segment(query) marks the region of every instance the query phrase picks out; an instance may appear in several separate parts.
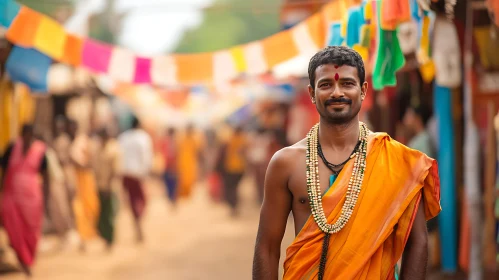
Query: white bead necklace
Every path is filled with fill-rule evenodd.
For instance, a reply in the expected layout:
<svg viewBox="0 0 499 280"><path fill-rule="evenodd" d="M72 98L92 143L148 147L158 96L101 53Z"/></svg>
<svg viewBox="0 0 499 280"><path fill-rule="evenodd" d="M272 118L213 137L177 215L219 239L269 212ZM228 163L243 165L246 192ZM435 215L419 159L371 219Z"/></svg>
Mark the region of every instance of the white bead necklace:
<svg viewBox="0 0 499 280"><path fill-rule="evenodd" d="M307 179L307 190L311 207L312 214L316 223L322 231L328 234L337 233L346 225L350 218L356 205L361 189L366 165L367 147L367 137L370 132L366 125L360 121L360 128L359 139L360 143L359 150L351 156L355 158L352 174L349 181L346 197L346 200L343 205L340 216L334 224L328 224L326 215L325 215L322 204L321 191L319 179L319 164L317 147L318 143L318 139L319 125L317 124L311 129L307 135L307 144L306 157L307 171L306 175Z"/></svg>

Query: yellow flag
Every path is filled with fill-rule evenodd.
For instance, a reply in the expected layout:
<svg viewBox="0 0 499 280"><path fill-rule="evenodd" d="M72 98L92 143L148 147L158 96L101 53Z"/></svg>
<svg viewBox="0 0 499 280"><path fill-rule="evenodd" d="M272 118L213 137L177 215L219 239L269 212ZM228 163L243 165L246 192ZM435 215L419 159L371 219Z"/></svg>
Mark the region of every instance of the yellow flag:
<svg viewBox="0 0 499 280"><path fill-rule="evenodd" d="M59 60L63 57L65 48L65 44L67 35L62 26L54 20L44 16L41 20L35 38L34 45L36 49L54 59Z"/></svg>

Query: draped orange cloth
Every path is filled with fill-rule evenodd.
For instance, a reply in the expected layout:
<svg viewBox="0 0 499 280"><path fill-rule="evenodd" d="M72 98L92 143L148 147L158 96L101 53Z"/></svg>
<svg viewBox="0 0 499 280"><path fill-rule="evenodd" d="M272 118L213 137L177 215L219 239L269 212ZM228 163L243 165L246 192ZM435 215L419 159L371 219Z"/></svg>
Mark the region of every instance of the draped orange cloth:
<svg viewBox="0 0 499 280"><path fill-rule="evenodd" d="M402 254L415 218L420 200L423 199L426 219L434 218L440 211L440 186L436 161L417 151L409 148L392 139L386 133L374 133L369 136L367 162L362 189L355 209L348 223L339 233L331 235L324 279L394 279L394 267ZM311 216L288 249L284 267L284 279L317 279L318 269L324 235ZM353 167L353 162L349 161L334 183L322 198L324 211L328 217L329 224L335 222L339 216L346 197L346 192Z"/></svg>

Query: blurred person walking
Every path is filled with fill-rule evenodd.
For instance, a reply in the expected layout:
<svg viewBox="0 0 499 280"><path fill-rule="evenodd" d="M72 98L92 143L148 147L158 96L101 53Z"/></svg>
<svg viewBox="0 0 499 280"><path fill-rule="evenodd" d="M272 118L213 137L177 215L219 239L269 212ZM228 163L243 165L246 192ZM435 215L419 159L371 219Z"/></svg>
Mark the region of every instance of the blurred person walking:
<svg viewBox="0 0 499 280"><path fill-rule="evenodd" d="M272 137L266 131L264 127L259 127L255 133L251 138L249 143L248 160L251 166L255 180L255 187L257 195L257 201L259 205L263 202L264 190L264 184L265 174L269 160L270 160L269 155L270 146L272 141Z"/></svg>
<svg viewBox="0 0 499 280"><path fill-rule="evenodd" d="M71 161L70 152L72 140L69 134L68 135L69 125L68 120L63 116L57 116L55 120L55 137L52 146L60 164L64 174L64 183L68 191L67 201L71 204L75 194L76 188L76 178L74 166ZM72 221L74 228L74 215L73 210L70 206L70 213Z"/></svg>
<svg viewBox="0 0 499 280"><path fill-rule="evenodd" d="M8 147L2 159L1 166L5 175L3 180L0 184L0 213L1 221L8 235L11 247L14 249L21 266L26 275L31 276L31 272L30 268L34 262L38 242L40 238L43 219L44 209L43 186L46 189L49 183L49 177L47 173L47 161L45 153L46 147L44 143L34 139L33 126L29 125L24 125L22 129L22 135L16 142ZM39 179L41 174L43 178L43 181ZM47 189L44 193L48 193Z"/></svg>
<svg viewBox="0 0 499 280"><path fill-rule="evenodd" d="M133 117L131 128L120 135L118 140L121 148L122 162L123 187L128 195L130 206L133 214L135 225L137 242L143 242L144 238L141 223L141 218L145 209L146 204L146 200L143 187L143 181L149 174L151 170L153 161L153 148L152 141L149 135L141 128L139 120L135 117Z"/></svg>
<svg viewBox="0 0 499 280"><path fill-rule="evenodd" d="M98 223L98 229L101 236L105 241L109 251L112 247L114 240L115 218L117 213L118 203L117 196L113 189L114 183L120 169L120 147L118 142L110 136L108 130L103 127L97 134L95 161L94 168L100 203L100 213Z"/></svg>
<svg viewBox="0 0 499 280"><path fill-rule="evenodd" d="M211 199L215 202L221 202L223 198L222 182L221 173L223 173L222 152L221 141L218 134L216 129L210 128L205 132L206 140L206 147L203 152L207 184L208 184L209 192Z"/></svg>
<svg viewBox="0 0 499 280"><path fill-rule="evenodd" d="M165 136L161 140L161 145L160 149L163 156L164 162L164 171L163 176L166 192L169 200L174 208L176 207L178 181L177 168L178 160L177 162L178 149L178 145L176 135L176 130L173 128L169 128Z"/></svg>
<svg viewBox="0 0 499 280"><path fill-rule="evenodd" d="M92 166L91 156L90 139L86 133L78 132L78 124L73 120L68 121L68 133L72 141L70 149L70 161L73 166L76 180L75 185L76 189L73 204L74 216L75 214L76 227L81 239L80 250L84 251L86 248L86 242L97 236L97 224L100 211L100 207L95 178Z"/></svg>
<svg viewBox="0 0 499 280"><path fill-rule="evenodd" d="M246 170L246 163L247 159L246 154L248 145L246 136L241 127L236 127L233 133L227 143L225 150L223 182L225 199L231 209L231 215L234 217L238 215L238 208L239 202L238 195L238 191L240 183Z"/></svg>
<svg viewBox="0 0 499 280"><path fill-rule="evenodd" d="M49 189L49 194L46 205L51 226L58 236L59 236L62 248L68 243L68 234L73 227L72 218L71 204L68 198L69 196L64 171L55 151L52 147L48 146L46 150L47 165L50 182Z"/></svg>
<svg viewBox="0 0 499 280"><path fill-rule="evenodd" d="M190 196L192 192L193 188L196 183L198 179L199 173L199 160L201 148L201 144L198 138L192 125L188 125L186 129L185 133L179 142L178 148L178 161L179 189L178 196L182 198L186 198Z"/></svg>

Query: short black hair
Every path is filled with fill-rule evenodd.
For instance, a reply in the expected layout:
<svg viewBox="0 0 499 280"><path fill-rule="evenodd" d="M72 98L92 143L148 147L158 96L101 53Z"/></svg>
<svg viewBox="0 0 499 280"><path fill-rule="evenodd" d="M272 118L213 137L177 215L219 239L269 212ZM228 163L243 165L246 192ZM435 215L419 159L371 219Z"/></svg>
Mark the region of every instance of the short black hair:
<svg viewBox="0 0 499 280"><path fill-rule="evenodd" d="M341 66L345 65L355 67L357 70L361 86L365 81L365 69L363 60L359 53L352 49L348 47L344 46L329 46L324 48L315 54L310 60L309 64L308 71L310 86L315 90L315 80L316 76L315 72L318 67L322 65L331 64Z"/></svg>
<svg viewBox="0 0 499 280"><path fill-rule="evenodd" d="M429 120L432 116L432 110L427 106L423 104L419 104L421 105L413 106L412 109L416 115L420 117L422 121L424 126L426 126Z"/></svg>

